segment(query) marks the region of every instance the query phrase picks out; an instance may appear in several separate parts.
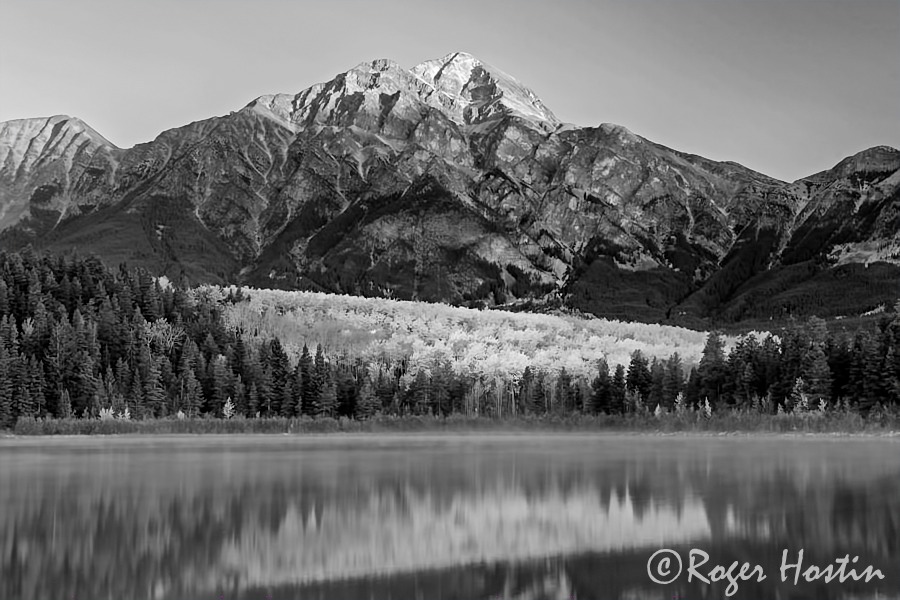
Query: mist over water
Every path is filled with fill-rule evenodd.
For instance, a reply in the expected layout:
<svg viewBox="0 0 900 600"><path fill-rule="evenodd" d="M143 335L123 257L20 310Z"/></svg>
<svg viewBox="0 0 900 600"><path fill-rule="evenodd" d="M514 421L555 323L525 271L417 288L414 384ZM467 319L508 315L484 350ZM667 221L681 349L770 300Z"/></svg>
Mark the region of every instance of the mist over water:
<svg viewBox="0 0 900 600"><path fill-rule="evenodd" d="M687 584L685 575L666 587L650 581L646 561L659 548L675 548L686 558L690 548L701 548L712 557L710 566L738 561L762 565L768 577L763 583L742 583L736 597L851 598L900 593L900 442L882 439L701 438L611 435L402 435L394 436L231 436L0 441L0 597L5 599L70 598L197 599L314 598L480 599L724 597L726 584ZM886 573L883 582L784 584L778 571L782 549L805 550L807 562L824 566L849 553Z"/></svg>

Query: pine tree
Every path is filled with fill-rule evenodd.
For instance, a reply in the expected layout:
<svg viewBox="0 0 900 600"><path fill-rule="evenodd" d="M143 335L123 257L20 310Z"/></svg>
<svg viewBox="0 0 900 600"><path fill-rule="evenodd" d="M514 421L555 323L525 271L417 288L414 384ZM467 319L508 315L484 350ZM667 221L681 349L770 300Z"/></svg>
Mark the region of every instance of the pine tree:
<svg viewBox="0 0 900 600"><path fill-rule="evenodd" d="M145 408L149 416L162 416L166 399L165 392L162 386L159 362L158 360L151 360L146 379L143 381L144 401Z"/></svg>
<svg viewBox="0 0 900 600"><path fill-rule="evenodd" d="M652 383L652 378L647 360L639 350L635 350L632 355L627 374L626 383L627 389L632 392L638 393L645 401L649 396Z"/></svg>
<svg viewBox="0 0 900 600"><path fill-rule="evenodd" d="M186 371L182 373L181 396L180 401L181 409L188 417L192 418L197 416L204 401L202 387L194 372L193 368L187 367Z"/></svg>
<svg viewBox="0 0 900 600"><path fill-rule="evenodd" d="M539 414L542 407L537 404L535 379L530 366L526 366L523 373L522 379L520 383L519 399L522 408L522 412L526 414Z"/></svg>
<svg viewBox="0 0 900 600"><path fill-rule="evenodd" d="M9 299L9 289L6 283L2 277L0 277L0 317L10 314L11 311Z"/></svg>
<svg viewBox="0 0 900 600"><path fill-rule="evenodd" d="M440 415L447 415L450 411L450 383L452 379L452 371L449 363L442 361L438 361L434 366L432 370L431 385L431 407L433 414Z"/></svg>
<svg viewBox="0 0 900 600"><path fill-rule="evenodd" d="M849 386L852 391L853 399L858 403L860 410L866 413L881 400L881 366L877 351L877 345L871 334L865 330L860 330L856 335L853 343Z"/></svg>
<svg viewBox="0 0 900 600"><path fill-rule="evenodd" d="M826 352L829 369L832 375L832 384L833 396L836 402L840 402L843 399L851 396L850 381L850 369L853 358L851 351L846 339L837 339L833 337L827 341L825 350Z"/></svg>
<svg viewBox="0 0 900 600"><path fill-rule="evenodd" d="M355 409L355 417L362 420L371 418L381 411L380 403L375 393L375 389L373 383L367 378L360 390L358 400Z"/></svg>
<svg viewBox="0 0 900 600"><path fill-rule="evenodd" d="M593 414L606 413L610 412L612 396L612 381L610 377L608 362L604 359L600 359L598 366L598 374L592 381L592 393L590 406L590 410Z"/></svg>
<svg viewBox="0 0 900 600"><path fill-rule="evenodd" d="M674 408L674 403L679 393L682 393L684 389L684 374L682 361L680 355L676 352L666 361L663 388L663 405L670 410Z"/></svg>
<svg viewBox="0 0 900 600"><path fill-rule="evenodd" d="M298 365L301 377L301 414L310 416L314 415L316 411L316 402L318 398L318 391L315 380L313 381L314 376L312 362L309 351L308 346L304 343Z"/></svg>
<svg viewBox="0 0 900 600"><path fill-rule="evenodd" d="M410 386L409 391L409 404L413 413L417 415L427 414L430 404L430 381L424 369L419 369L414 380Z"/></svg>
<svg viewBox="0 0 900 600"><path fill-rule="evenodd" d="M47 409L47 403L44 391L46 385L42 363L36 357L32 356L29 360L28 375L28 380L29 392L35 407L35 415L41 417L45 416Z"/></svg>
<svg viewBox="0 0 900 600"><path fill-rule="evenodd" d="M650 390L647 401L648 405L652 407L663 406L669 406L665 395L665 385L666 371L664 362L654 357L650 367L651 379L651 383Z"/></svg>
<svg viewBox="0 0 900 600"><path fill-rule="evenodd" d="M318 416L335 418L337 414L338 403L335 382L330 369L325 365L323 372L324 374L321 380L320 393L318 405Z"/></svg>
<svg viewBox="0 0 900 600"><path fill-rule="evenodd" d="M258 398L258 411L262 417L271 416L271 398L273 393L272 386L272 374L270 366L264 366L256 379Z"/></svg>
<svg viewBox="0 0 900 600"><path fill-rule="evenodd" d="M14 390L12 376L10 366L11 360L4 344L0 342L0 429L13 427L13 394Z"/></svg>
<svg viewBox="0 0 900 600"><path fill-rule="evenodd" d="M330 371L325 361L323 346L319 344L316 352L309 384L308 390L310 397L310 402L313 409L313 414L318 415L323 415L323 399L324 388L330 377Z"/></svg>
<svg viewBox="0 0 900 600"><path fill-rule="evenodd" d="M248 407L247 390L240 375L239 374L235 376L234 390L234 401L235 409L238 415L247 416L248 412Z"/></svg>
<svg viewBox="0 0 900 600"><path fill-rule="evenodd" d="M807 385L807 392L813 402L818 403L819 400L831 401L832 378L826 355L821 344L816 343L810 350L806 358L802 376Z"/></svg>
<svg viewBox="0 0 900 600"><path fill-rule="evenodd" d="M147 410L145 402L145 390L139 368L135 367L132 372L130 380L130 388L126 403L133 408L132 412L136 418L143 418L146 414Z"/></svg>
<svg viewBox="0 0 900 600"><path fill-rule="evenodd" d="M36 399L32 393L32 377L28 371L28 364L23 356L19 356L14 362L19 363L15 368L19 375L14 380L18 379L16 387L18 391L14 395L14 410L16 417L33 417L37 415Z"/></svg>
<svg viewBox="0 0 900 600"><path fill-rule="evenodd" d="M573 412L574 407L574 396L572 386L572 378L564 367L558 375L555 388L556 404L556 410L565 413Z"/></svg>
<svg viewBox="0 0 900 600"><path fill-rule="evenodd" d="M887 401L895 405L900 405L900 344L888 344L884 362L884 378L883 387L887 394Z"/></svg>
<svg viewBox="0 0 900 600"><path fill-rule="evenodd" d="M255 418L259 413L259 392L256 383L252 383L248 395L248 413L251 418Z"/></svg>
<svg viewBox="0 0 900 600"><path fill-rule="evenodd" d="M302 401L304 386L304 377L302 365L299 361L294 369L292 381L292 389L290 406L291 412L291 416L299 416L303 414L303 408Z"/></svg>
<svg viewBox="0 0 900 600"><path fill-rule="evenodd" d="M394 395L394 387L393 382L390 376L385 374L384 370L379 370L375 387L375 393L381 407L381 411L386 414L390 414L393 403Z"/></svg>
<svg viewBox="0 0 900 600"><path fill-rule="evenodd" d="M229 386L227 362L224 356L220 354L215 356L210 360L208 368L209 374L209 395L207 398L207 405L203 408L212 414L220 414L226 399L229 395Z"/></svg>
<svg viewBox="0 0 900 600"><path fill-rule="evenodd" d="M339 416L353 417L356 411L356 405L358 401L358 396L356 386L356 382L350 372L344 369L339 369L337 377L336 388L338 407L337 411Z"/></svg>
<svg viewBox="0 0 900 600"><path fill-rule="evenodd" d="M624 414L625 410L626 390L627 385L625 367L621 364L617 364L613 378L611 393L610 412L613 414Z"/></svg>
<svg viewBox="0 0 900 600"><path fill-rule="evenodd" d="M161 355L158 359L159 370L160 374L160 384L163 391L164 403L162 407L162 414L174 413L174 389L176 386L176 378L170 359L165 355Z"/></svg>
<svg viewBox="0 0 900 600"><path fill-rule="evenodd" d="M719 332L713 331L708 334L706 345L703 350L697 373L699 381L699 394L702 399L708 399L715 406L721 401L728 374L727 372L724 351L724 340Z"/></svg>
<svg viewBox="0 0 900 600"><path fill-rule="evenodd" d="M271 371L271 397L268 412L272 415L290 416L292 391L293 385L289 360L280 342L276 337L269 341L268 356L268 365Z"/></svg>

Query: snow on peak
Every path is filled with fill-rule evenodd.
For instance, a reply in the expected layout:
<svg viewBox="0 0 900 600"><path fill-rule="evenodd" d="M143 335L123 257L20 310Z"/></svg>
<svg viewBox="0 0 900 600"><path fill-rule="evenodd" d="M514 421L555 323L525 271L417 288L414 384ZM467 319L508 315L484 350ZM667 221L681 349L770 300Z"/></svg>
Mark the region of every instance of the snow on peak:
<svg viewBox="0 0 900 600"><path fill-rule="evenodd" d="M295 95L281 94L263 96L250 103L248 107L277 117L281 122L295 127L318 123L347 124L348 112L381 115L384 110L384 95L400 94L390 110L406 110L409 115L418 112L417 106L426 105L437 109L461 125L472 125L487 122L506 115L516 116L549 133L561 124L533 92L514 78L467 53L455 52L442 58L424 62L407 71L388 58L362 62L329 82L317 84ZM356 96L355 104L347 100Z"/></svg>
<svg viewBox="0 0 900 600"><path fill-rule="evenodd" d="M466 52L453 52L441 58L427 61L413 67L410 72L434 88L438 94L445 97L442 103L446 107L456 107L459 114L450 117L461 117L462 122L475 123L505 114L513 114L549 130L555 129L561 122L546 108L536 94L513 77Z"/></svg>

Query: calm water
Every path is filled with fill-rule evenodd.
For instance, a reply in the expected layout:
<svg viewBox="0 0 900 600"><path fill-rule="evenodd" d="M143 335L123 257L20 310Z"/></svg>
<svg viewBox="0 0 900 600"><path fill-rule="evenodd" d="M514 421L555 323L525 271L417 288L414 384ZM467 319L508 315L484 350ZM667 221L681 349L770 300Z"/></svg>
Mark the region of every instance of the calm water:
<svg viewBox="0 0 900 600"><path fill-rule="evenodd" d="M698 548L711 556L701 573L736 562L762 566L765 581L741 582L734 598L900 598L900 441L893 439L667 438L644 436L440 436L338 437L234 436L102 439L0 440L0 599L9 600L395 599L400 600L725 598L728 582L686 582L689 551ZM804 565L827 566L844 555L859 556L857 571L871 565L885 573L884 581L799 583L781 581L780 566L785 548L794 564L799 550L804 549ZM669 586L652 582L647 572L648 558L662 547L678 551L686 571Z"/></svg>

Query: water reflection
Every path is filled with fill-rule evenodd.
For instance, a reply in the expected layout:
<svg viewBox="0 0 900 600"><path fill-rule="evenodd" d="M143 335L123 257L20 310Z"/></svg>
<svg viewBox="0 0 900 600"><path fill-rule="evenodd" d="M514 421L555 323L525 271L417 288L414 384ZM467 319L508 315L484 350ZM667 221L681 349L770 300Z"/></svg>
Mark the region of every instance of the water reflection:
<svg viewBox="0 0 900 600"><path fill-rule="evenodd" d="M900 443L884 440L773 440L547 436L538 438L245 438L74 440L0 442L0 597L5 599L368 598L487 599L724 597L725 586L654 585L647 576L646 560L657 548L703 548L720 565L736 560L763 565L769 578L761 584L742 584L738 597L833 598L900 592ZM849 552L882 569L888 578L882 584L782 586L778 573L782 548L806 549L809 560L824 565Z"/></svg>

